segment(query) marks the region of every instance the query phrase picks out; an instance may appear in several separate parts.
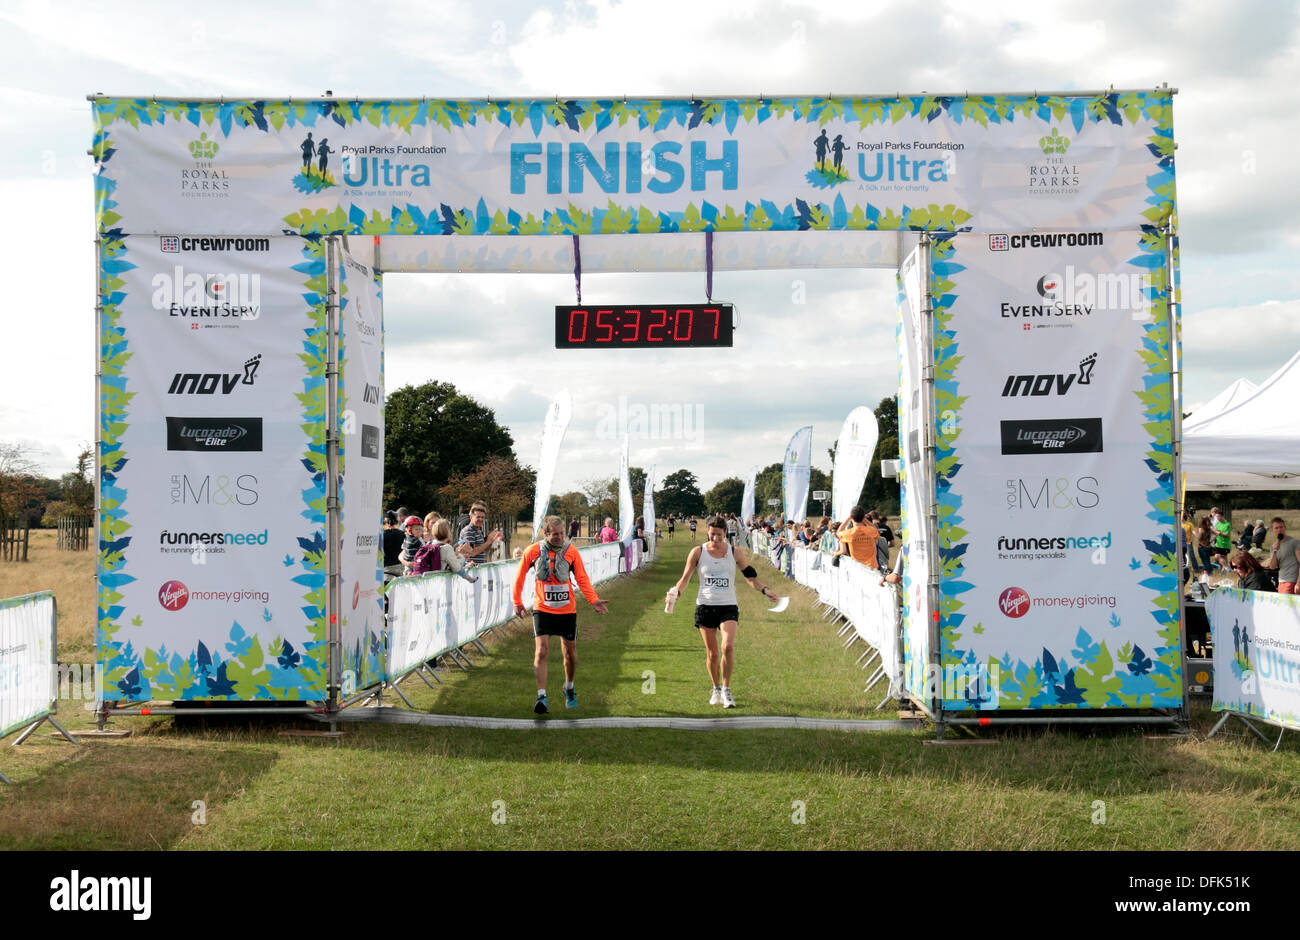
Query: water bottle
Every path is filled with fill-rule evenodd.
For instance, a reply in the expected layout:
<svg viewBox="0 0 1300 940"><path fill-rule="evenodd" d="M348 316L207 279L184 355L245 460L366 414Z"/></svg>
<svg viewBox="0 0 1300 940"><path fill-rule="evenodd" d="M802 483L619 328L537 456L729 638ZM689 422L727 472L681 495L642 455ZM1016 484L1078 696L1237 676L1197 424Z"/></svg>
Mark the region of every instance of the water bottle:
<svg viewBox="0 0 1300 940"><path fill-rule="evenodd" d="M680 593L676 587L672 587L667 593L665 608L665 613L670 614L672 613Z"/></svg>

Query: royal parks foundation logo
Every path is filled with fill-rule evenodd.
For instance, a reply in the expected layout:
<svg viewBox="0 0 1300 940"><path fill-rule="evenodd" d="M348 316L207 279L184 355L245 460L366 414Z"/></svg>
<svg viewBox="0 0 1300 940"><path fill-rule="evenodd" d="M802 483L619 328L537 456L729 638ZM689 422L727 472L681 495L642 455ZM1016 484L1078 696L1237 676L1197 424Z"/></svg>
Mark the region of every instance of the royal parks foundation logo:
<svg viewBox="0 0 1300 940"><path fill-rule="evenodd" d="M1084 180L1084 174L1078 162L1067 155L1071 145L1071 139L1061 134L1057 128L1052 128L1049 133L1039 138L1038 147L1043 156L1033 160L1027 167L1026 185L1030 195L1047 197L1074 196L1079 193Z"/></svg>
<svg viewBox="0 0 1300 940"><path fill-rule="evenodd" d="M232 181L227 171L216 159L221 149L220 143L205 132L201 132L199 136L187 142L187 151L193 159L193 164L180 170L180 193L183 198L229 198L232 192Z"/></svg>

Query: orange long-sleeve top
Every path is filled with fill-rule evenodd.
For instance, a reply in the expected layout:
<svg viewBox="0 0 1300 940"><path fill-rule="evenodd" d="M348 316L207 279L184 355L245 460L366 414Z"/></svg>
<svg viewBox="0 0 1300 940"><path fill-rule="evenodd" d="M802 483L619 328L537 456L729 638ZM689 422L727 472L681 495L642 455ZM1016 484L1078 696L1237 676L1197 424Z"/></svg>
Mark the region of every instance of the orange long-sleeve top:
<svg viewBox="0 0 1300 940"><path fill-rule="evenodd" d="M549 573L546 580L538 579L535 585L534 611L555 614L576 613L577 607L571 583L563 583L553 579ZM599 600L599 596L592 585L586 571L580 554L576 548L570 544L563 556L569 563L571 570L571 578L576 578L578 587L588 602L594 604ZM540 543L533 543L523 553L513 586L513 603L517 606L522 606L522 588L528 572L534 567L541 552Z"/></svg>

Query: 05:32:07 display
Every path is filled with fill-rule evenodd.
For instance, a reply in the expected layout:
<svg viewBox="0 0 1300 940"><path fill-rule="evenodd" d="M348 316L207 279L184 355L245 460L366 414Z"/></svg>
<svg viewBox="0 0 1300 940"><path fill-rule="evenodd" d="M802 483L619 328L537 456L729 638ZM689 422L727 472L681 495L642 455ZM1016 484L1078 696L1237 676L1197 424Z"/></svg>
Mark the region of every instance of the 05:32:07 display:
<svg viewBox="0 0 1300 940"><path fill-rule="evenodd" d="M674 304L676 305L598 306L556 305L556 348L663 347L701 346L712 347L732 346L733 308L731 304Z"/></svg>

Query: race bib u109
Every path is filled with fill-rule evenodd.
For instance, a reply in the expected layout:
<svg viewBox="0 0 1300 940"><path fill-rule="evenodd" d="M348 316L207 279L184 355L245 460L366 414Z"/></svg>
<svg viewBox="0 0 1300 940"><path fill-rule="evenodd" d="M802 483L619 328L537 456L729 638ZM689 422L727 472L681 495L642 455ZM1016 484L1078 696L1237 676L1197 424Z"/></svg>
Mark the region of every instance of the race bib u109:
<svg viewBox="0 0 1300 940"><path fill-rule="evenodd" d="M543 597L545 606L552 607L561 607L567 605L570 600L570 584L543 584Z"/></svg>

